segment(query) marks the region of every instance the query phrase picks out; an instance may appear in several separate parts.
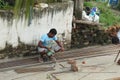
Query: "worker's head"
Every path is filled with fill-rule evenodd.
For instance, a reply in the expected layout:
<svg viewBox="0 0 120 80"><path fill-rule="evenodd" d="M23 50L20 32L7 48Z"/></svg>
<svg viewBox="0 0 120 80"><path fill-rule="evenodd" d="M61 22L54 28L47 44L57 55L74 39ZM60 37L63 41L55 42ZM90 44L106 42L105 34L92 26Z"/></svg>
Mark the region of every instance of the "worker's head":
<svg viewBox="0 0 120 80"><path fill-rule="evenodd" d="M48 34L48 35L51 39L53 37L57 34L57 30L54 28L52 28L52 30L51 28Z"/></svg>

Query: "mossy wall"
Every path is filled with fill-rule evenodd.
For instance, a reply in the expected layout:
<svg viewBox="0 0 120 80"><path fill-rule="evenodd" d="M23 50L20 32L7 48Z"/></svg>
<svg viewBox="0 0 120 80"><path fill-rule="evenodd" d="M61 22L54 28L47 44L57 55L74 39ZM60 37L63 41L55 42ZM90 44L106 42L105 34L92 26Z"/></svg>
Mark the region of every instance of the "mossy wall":
<svg viewBox="0 0 120 80"><path fill-rule="evenodd" d="M28 22L24 17L24 15L20 14L21 17L18 19L13 18L14 15L12 11L1 11L0 24L1 24L0 29L0 51L0 58L3 59L8 58L12 58L16 57L25 56L36 55L36 53L34 52L42 34L48 33L48 31L52 28L56 28L57 32L58 32L57 36L60 41L64 43L63 44L65 43L65 45L70 45L71 43L71 35L72 27L71 22L72 24L73 8L73 2L71 1L67 1L69 2L58 3L54 3L48 4L48 7L44 8L35 8L35 9L31 11L31 15L28 19ZM11 13L11 15L8 14Z"/></svg>

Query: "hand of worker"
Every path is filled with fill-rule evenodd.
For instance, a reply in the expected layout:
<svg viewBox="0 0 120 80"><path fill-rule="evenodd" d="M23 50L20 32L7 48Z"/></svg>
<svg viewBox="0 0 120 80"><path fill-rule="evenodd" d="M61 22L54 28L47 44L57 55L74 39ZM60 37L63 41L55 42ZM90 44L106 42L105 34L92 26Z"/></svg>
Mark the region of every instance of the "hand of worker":
<svg viewBox="0 0 120 80"><path fill-rule="evenodd" d="M61 47L61 51L64 51L64 47Z"/></svg>
<svg viewBox="0 0 120 80"><path fill-rule="evenodd" d="M46 48L49 52L51 49L52 48L46 47Z"/></svg>

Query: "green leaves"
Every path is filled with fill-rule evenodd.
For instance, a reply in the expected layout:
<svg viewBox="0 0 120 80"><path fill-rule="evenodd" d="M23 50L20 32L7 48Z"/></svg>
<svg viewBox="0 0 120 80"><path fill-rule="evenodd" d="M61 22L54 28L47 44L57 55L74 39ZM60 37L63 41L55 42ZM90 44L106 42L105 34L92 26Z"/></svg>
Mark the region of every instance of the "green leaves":
<svg viewBox="0 0 120 80"><path fill-rule="evenodd" d="M24 14L25 14L25 18L27 19L30 15L30 7L33 7L34 1L35 0L16 0L14 10L15 18L19 18L21 13Z"/></svg>
<svg viewBox="0 0 120 80"><path fill-rule="evenodd" d="M105 2L107 3L99 2L92 1L90 2L85 2L84 5L87 6L91 7L91 8L95 6L98 7L99 11L100 9L100 23L104 23L105 25L103 26L107 27L115 24L119 24L120 20L120 16L118 12L117 14L118 11L115 11L106 5L109 3Z"/></svg>
<svg viewBox="0 0 120 80"><path fill-rule="evenodd" d="M4 0L0 0L0 9L6 10L13 9L13 6L10 6L7 1L6 3Z"/></svg>

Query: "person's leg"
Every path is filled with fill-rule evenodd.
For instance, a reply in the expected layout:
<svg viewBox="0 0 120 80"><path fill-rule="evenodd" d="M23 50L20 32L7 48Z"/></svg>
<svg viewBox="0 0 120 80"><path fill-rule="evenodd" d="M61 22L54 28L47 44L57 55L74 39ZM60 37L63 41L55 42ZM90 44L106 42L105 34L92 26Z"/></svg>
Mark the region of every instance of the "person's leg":
<svg viewBox="0 0 120 80"><path fill-rule="evenodd" d="M49 55L49 60L55 62L56 62L56 59L53 53L50 57Z"/></svg>
<svg viewBox="0 0 120 80"><path fill-rule="evenodd" d="M56 59L54 54L60 51L60 48L57 44L56 46L52 46L52 50L55 52L53 54L49 56L49 59L54 62L56 62Z"/></svg>
<svg viewBox="0 0 120 80"><path fill-rule="evenodd" d="M40 55L39 58L39 62L41 62L41 58L44 62L48 61L47 50L44 48L38 48L38 51Z"/></svg>

